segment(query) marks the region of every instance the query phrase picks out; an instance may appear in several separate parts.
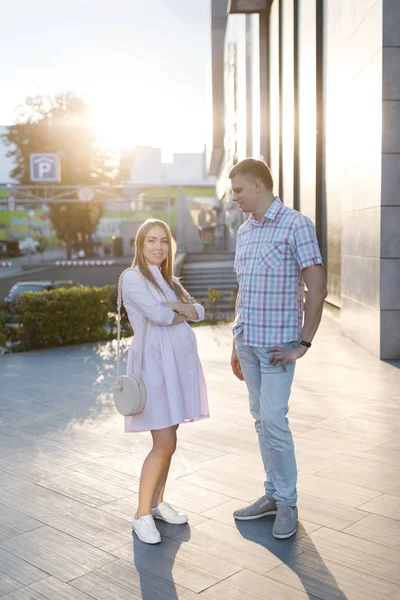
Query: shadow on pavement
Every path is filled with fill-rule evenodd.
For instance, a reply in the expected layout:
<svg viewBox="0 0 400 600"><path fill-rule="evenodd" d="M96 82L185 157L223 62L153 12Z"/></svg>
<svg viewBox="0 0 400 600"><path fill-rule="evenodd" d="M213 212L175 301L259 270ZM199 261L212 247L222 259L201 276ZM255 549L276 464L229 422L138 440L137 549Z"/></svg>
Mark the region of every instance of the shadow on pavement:
<svg viewBox="0 0 400 600"><path fill-rule="evenodd" d="M302 587L296 589L303 589L311 600L348 600L348 598L340 588L335 578L314 545L311 539L307 536L307 546L302 546L301 541L306 534L299 520L298 534L287 540L276 540L272 534L273 518L266 518L255 521L236 521L236 527L243 537L262 546L282 561L299 579ZM291 585L284 573L280 573L279 578L271 577L287 586ZM281 568L279 566L271 572L266 573L267 577Z"/></svg>
<svg viewBox="0 0 400 600"><path fill-rule="evenodd" d="M178 600L179 598L172 573L176 557L182 542L174 539L169 538L163 535L163 531L168 529L168 525L158 523L157 525L162 535L162 543L157 545L149 545L141 542L133 532L133 553L135 566L140 578L141 600ZM185 541L190 540L190 525L185 525Z"/></svg>

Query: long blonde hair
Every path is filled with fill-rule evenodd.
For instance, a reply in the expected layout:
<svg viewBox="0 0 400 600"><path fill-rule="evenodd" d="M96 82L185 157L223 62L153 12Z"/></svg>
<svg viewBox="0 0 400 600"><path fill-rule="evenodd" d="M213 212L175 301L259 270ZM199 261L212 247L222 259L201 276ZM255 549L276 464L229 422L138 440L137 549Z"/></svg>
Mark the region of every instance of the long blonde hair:
<svg viewBox="0 0 400 600"><path fill-rule="evenodd" d="M143 276L165 296L163 291L155 279L145 260L143 250L146 237L148 233L153 227L158 226L163 229L168 240L168 253L167 257L160 266L160 270L163 277L169 286L175 293L179 301L186 304L188 300L184 293L182 286L173 280L173 269L176 250L176 243L167 224L161 220L152 218L146 220L139 228L136 234L135 241L135 252L134 259L132 263L132 268L137 267Z"/></svg>

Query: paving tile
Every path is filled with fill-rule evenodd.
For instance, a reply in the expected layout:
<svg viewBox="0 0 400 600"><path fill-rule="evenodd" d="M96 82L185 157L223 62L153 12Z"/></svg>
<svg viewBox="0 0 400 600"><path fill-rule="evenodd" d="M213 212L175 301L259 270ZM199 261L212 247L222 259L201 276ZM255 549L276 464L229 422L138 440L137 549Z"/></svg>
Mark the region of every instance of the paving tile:
<svg viewBox="0 0 400 600"><path fill-rule="evenodd" d="M242 436L238 435L232 435L222 434L218 432L214 432L202 431L201 434L197 432L191 436L191 440L198 445L204 445L212 448L216 450L226 451L225 452L239 455L244 454L257 447L258 442L257 441L256 436L251 436L255 438L251 442L241 439ZM243 431L246 428L242 428Z"/></svg>
<svg viewBox="0 0 400 600"><path fill-rule="evenodd" d="M6 429L2 429L0 433L0 448L1 456L3 457L7 454L20 450L26 450L27 447L29 447L29 443L6 434L5 432L11 429L7 427ZM3 413L3 407L2 410Z"/></svg>
<svg viewBox="0 0 400 600"><path fill-rule="evenodd" d="M299 544L307 551L317 553L321 557L368 575L383 579L396 585L400 585L400 557L393 553L392 549L378 544L375 542L365 540L349 534L345 532L338 532L325 528L320 529L303 538Z"/></svg>
<svg viewBox="0 0 400 600"><path fill-rule="evenodd" d="M173 582L148 571L139 564L135 566L123 560L118 560L103 568L71 581L70 585L86 593L95 600L198 600L201 596Z"/></svg>
<svg viewBox="0 0 400 600"><path fill-rule="evenodd" d="M275 600L317 600L316 596L310 595L279 582L263 576L248 570L242 570L242 571L213 586L200 595L209 600L264 600L268 598Z"/></svg>
<svg viewBox="0 0 400 600"><path fill-rule="evenodd" d="M10 507L0 503L0 541L42 526L42 522L32 518Z"/></svg>
<svg viewBox="0 0 400 600"><path fill-rule="evenodd" d="M334 501L315 497L301 492L299 495L299 519L304 519L335 530L342 530L365 517L365 512Z"/></svg>
<svg viewBox="0 0 400 600"><path fill-rule="evenodd" d="M12 408L3 408L0 417L0 428L18 427L22 425L27 426L52 418L56 415L63 414L64 408L46 406L41 403L26 401L22 403L14 403Z"/></svg>
<svg viewBox="0 0 400 600"><path fill-rule="evenodd" d="M344 452L339 454L334 457L337 462L348 461L356 463L364 461L381 464L388 468L389 466L394 467L400 468L400 455L398 458L385 455L386 454L375 453L374 450L363 452L358 451L346 448Z"/></svg>
<svg viewBox="0 0 400 600"><path fill-rule="evenodd" d="M375 499L359 507L360 510L376 514L382 516L400 521L400 512L399 508L400 502L400 496L392 496L384 494Z"/></svg>
<svg viewBox="0 0 400 600"><path fill-rule="evenodd" d="M362 538L366 540L375 541L377 544L398 550L400 550L400 522L396 520L373 514L369 514L362 520L348 527L345 531L347 533Z"/></svg>
<svg viewBox="0 0 400 600"><path fill-rule="evenodd" d="M3 471L0 470L0 488L4 488L11 484L19 482L19 478L11 473Z"/></svg>
<svg viewBox="0 0 400 600"><path fill-rule="evenodd" d="M370 462L362 464L358 461L351 462L349 461L341 461L333 466L318 472L318 477L351 484L355 484L366 489L374 490L378 493L388 493L400 495L400 481L393 477L393 467Z"/></svg>
<svg viewBox="0 0 400 600"><path fill-rule="evenodd" d="M129 488L125 488L118 485L101 477L92 476L74 471L69 474L39 482L37 485L56 492L78 501L91 506L96 506L130 495L131 491Z"/></svg>
<svg viewBox="0 0 400 600"><path fill-rule="evenodd" d="M230 497L221 493L203 488L188 482L177 479L168 481L165 496L166 501L174 506L178 506L185 511L200 513L224 503L231 499Z"/></svg>
<svg viewBox="0 0 400 600"><path fill-rule="evenodd" d="M131 525L123 519L98 509L85 506L81 507L76 507L63 516L48 515L41 518L42 522L54 528L91 545L105 551L110 551L129 542L132 537Z"/></svg>
<svg viewBox="0 0 400 600"><path fill-rule="evenodd" d="M397 592L398 587L390 583L328 560L314 552L304 552L295 557L286 564L268 572L267 577L285 584L294 588L316 596L322 600L380 600Z"/></svg>
<svg viewBox="0 0 400 600"><path fill-rule="evenodd" d="M343 446L335 445L330 445L322 444L313 440L307 439L303 436L294 436L295 451L308 456L326 459L330 459L338 454L343 450Z"/></svg>
<svg viewBox="0 0 400 600"><path fill-rule="evenodd" d="M66 583L65 583L54 577L48 577L28 587L25 587L3 597L2 600L90 600L94 597L89 596Z"/></svg>
<svg viewBox="0 0 400 600"><path fill-rule="evenodd" d="M162 544L151 546L139 542L135 535L132 542L113 551L113 555L126 561L133 562L138 570L144 569L154 574L198 593L240 570L240 567L226 560L204 552L188 544L182 544L178 541L170 538L164 538Z"/></svg>
<svg viewBox="0 0 400 600"><path fill-rule="evenodd" d="M328 419L318 422L317 428L339 433L354 435L357 438L365 439L368 441L376 439L381 440L383 436L385 436L396 431L397 427L395 424L389 425L382 424L380 425L371 421L358 419Z"/></svg>
<svg viewBox="0 0 400 600"><path fill-rule="evenodd" d="M225 470L224 479L221 478L221 473L217 471L209 470L205 468L199 470L194 473L180 478L180 481L192 484L201 488L220 493L241 500L245 502L250 501L260 492L260 483L255 479L243 476L238 478L236 474Z"/></svg>
<svg viewBox="0 0 400 600"><path fill-rule="evenodd" d="M182 436L182 430L179 433L179 446L182 451L188 450L192 452L198 456L202 460L207 460L221 456L225 455L228 451L226 449L222 450L217 450L213 448L203 445L196 444L191 441L190 434L188 439Z"/></svg>
<svg viewBox="0 0 400 600"><path fill-rule="evenodd" d="M260 571L264 564L264 573L268 568L273 568L290 557L301 551L297 537L292 538L288 543L283 545L272 537L272 519L261 519L256 521L239 521L233 526L210 520L208 520L195 527L195 532L213 538L218 543L233 547L238 554L246 554L254 560L254 571Z"/></svg>
<svg viewBox="0 0 400 600"><path fill-rule="evenodd" d="M302 435L301 438L307 440L313 441L322 445L334 447L338 448L338 451L341 451L343 447L357 449L355 450L366 451L370 450L373 446L385 441L385 434L383 433L379 436L372 436L372 440L362 436L358 438L356 434L348 433L341 433L324 429L313 429L313 430Z"/></svg>
<svg viewBox="0 0 400 600"><path fill-rule="evenodd" d="M296 451L296 460L298 471L298 473L302 478L303 474L315 474L336 464L338 461L337 455L335 455L329 459L315 456L311 457L308 455L298 451Z"/></svg>
<svg viewBox="0 0 400 600"><path fill-rule="evenodd" d="M139 478L131 473L126 473L105 467L100 464L99 465L95 458L93 461L78 463L72 466L67 470L70 472L77 472L86 475L91 475L97 478L111 483L122 488L127 489L131 492L138 491L139 487Z"/></svg>
<svg viewBox="0 0 400 600"><path fill-rule="evenodd" d="M44 578L48 577L48 574L43 570L32 565L4 549L5 548L0 548L0 596L7 594L25 586L27 586Z"/></svg>
<svg viewBox="0 0 400 600"><path fill-rule="evenodd" d="M318 476L320 475L305 475L300 478L298 487L300 492L325 500L337 502L355 508L366 502L379 496L380 492L348 483L342 482L339 477L333 481Z"/></svg>
<svg viewBox="0 0 400 600"><path fill-rule="evenodd" d="M97 469L98 467L112 470L126 475L130 477L132 482L139 480L144 459L140 459L135 456L124 453L119 453L113 452L104 456L100 456L90 461L86 461L89 467L92 463ZM80 465L84 463L78 463L72 467L83 471Z"/></svg>
<svg viewBox="0 0 400 600"><path fill-rule="evenodd" d="M9 486L1 492L1 503L11 508L17 507L20 512L39 520L43 516L49 514L59 514L73 506L80 505L74 500L30 482L21 481L21 482Z"/></svg>
<svg viewBox="0 0 400 600"><path fill-rule="evenodd" d="M394 448L391 446L387 446L389 445L381 444L383 445L374 446L371 450L372 453L379 455L381 455L386 458L391 459L396 459L396 461L400 461L400 449L398 448Z"/></svg>
<svg viewBox="0 0 400 600"><path fill-rule="evenodd" d="M52 461L48 460L42 456L34 453L31 448L29 448L30 456L28 461L27 458L27 451L23 452L14 452L6 457L0 457L0 468L7 472L12 476L17 477L17 482L21 479L37 482L54 476L55 473L60 474L66 472L66 469L57 465Z"/></svg>
<svg viewBox="0 0 400 600"><path fill-rule="evenodd" d="M66 582L113 561L115 557L64 533L47 526L43 527L0 542L0 547L40 569Z"/></svg>
<svg viewBox="0 0 400 600"><path fill-rule="evenodd" d="M268 549L268 545L265 540L266 538L266 529L261 521L259 529L253 526L247 527L248 530L253 530L256 536L253 545L252 552L247 551L243 551L242 541L243 539L239 530L238 531L233 523L234 529L230 544L221 538L222 532L216 530L214 535L212 531L213 526L207 528L206 532L201 531L199 527L196 527L178 532L176 526L173 539L186 543L202 551L224 559L243 568L248 568L263 575L267 563L272 568L281 563L281 559L271 553L264 552L258 553L257 544L264 545L263 548ZM270 525L267 525L268 537L271 537ZM299 531L306 535L300 523ZM236 543L233 541L236 536Z"/></svg>

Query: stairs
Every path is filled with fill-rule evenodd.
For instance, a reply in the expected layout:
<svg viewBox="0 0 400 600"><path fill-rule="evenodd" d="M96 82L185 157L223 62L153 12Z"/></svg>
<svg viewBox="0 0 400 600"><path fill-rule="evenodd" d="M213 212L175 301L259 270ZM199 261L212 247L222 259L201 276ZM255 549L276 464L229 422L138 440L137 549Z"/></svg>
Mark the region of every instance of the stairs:
<svg viewBox="0 0 400 600"><path fill-rule="evenodd" d="M234 316L237 287L236 275L233 269L234 261L234 252L208 252L206 253L193 253L187 254L186 259L181 271L181 282L188 292L214 316L220 315L226 318ZM221 297L217 298L215 304L211 304L209 296L209 287L221 293Z"/></svg>

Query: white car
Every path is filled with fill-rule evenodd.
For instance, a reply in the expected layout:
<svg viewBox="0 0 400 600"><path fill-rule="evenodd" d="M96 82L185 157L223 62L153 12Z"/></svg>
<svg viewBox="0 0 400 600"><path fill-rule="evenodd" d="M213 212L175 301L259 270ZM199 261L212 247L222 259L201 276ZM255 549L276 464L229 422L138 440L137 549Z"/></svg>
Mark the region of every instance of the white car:
<svg viewBox="0 0 400 600"><path fill-rule="evenodd" d="M28 237L23 240L19 242L19 248L21 253L24 254L34 254L37 250L38 246L40 245L38 241L34 240L32 237Z"/></svg>

